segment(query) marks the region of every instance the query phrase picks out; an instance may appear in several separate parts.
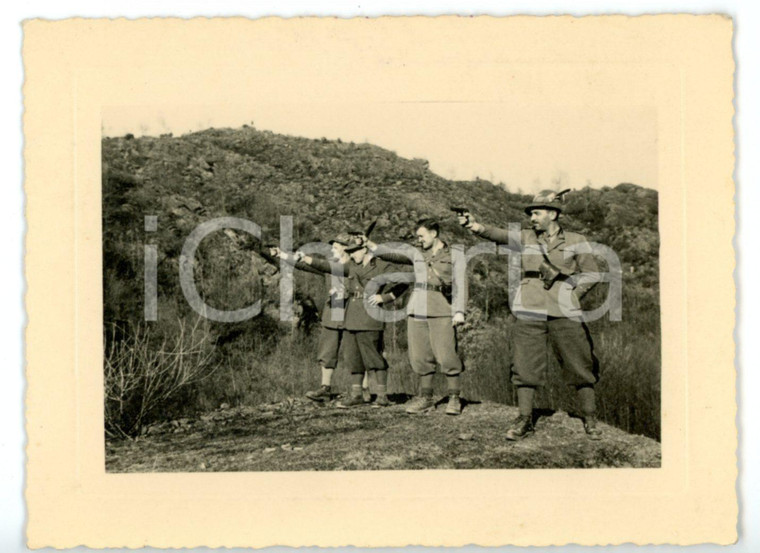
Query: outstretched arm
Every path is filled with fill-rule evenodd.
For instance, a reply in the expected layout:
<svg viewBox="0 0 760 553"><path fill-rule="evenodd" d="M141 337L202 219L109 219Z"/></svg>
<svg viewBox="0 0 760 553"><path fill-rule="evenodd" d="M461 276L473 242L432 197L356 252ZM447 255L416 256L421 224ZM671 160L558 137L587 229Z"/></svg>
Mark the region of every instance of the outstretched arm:
<svg viewBox="0 0 760 553"><path fill-rule="evenodd" d="M347 264L337 263L339 262L332 263L326 259L314 258L310 256L301 256L300 261L316 271L325 274L335 274L338 276L348 276L349 269Z"/></svg>
<svg viewBox="0 0 760 553"><path fill-rule="evenodd" d="M483 224L476 222L472 215L468 212L463 212L458 215L458 223L475 234L479 236L497 243L505 245L510 245L510 232L509 230ZM521 236L518 233L518 238Z"/></svg>
<svg viewBox="0 0 760 553"><path fill-rule="evenodd" d="M399 253L387 251L374 242L367 240L366 245L373 256L388 262L401 265L413 265L413 259L410 257Z"/></svg>
<svg viewBox="0 0 760 553"><path fill-rule="evenodd" d="M332 273L332 267L329 261L318 258L314 258L305 255L300 252L293 254L289 254L276 247L272 247L269 252L271 256L281 259L292 265L297 269L316 274Z"/></svg>
<svg viewBox="0 0 760 553"><path fill-rule="evenodd" d="M297 269L314 274L318 274L319 275L323 274L323 273L310 265L302 261L297 261L294 266Z"/></svg>

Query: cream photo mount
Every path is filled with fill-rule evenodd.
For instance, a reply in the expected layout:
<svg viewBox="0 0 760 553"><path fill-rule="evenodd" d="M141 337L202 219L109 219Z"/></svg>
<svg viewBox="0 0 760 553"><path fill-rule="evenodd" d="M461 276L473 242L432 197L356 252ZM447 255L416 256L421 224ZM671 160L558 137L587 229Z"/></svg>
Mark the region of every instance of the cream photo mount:
<svg viewBox="0 0 760 553"><path fill-rule="evenodd" d="M633 17L415 17L341 20L316 18L246 20L242 18L30 21L24 23L24 148L27 231L26 259L28 327L26 331L27 537L29 547L163 547L368 546L562 545L733 543L737 537L734 329L734 166L732 20L719 15L661 15ZM489 102L551 107L646 106L657 111L657 127L662 339L662 467L651 469L416 471L259 473L107 474L104 461L101 224L101 114L112 106L304 104L358 102ZM382 531L367 532L367 522L380 516Z"/></svg>

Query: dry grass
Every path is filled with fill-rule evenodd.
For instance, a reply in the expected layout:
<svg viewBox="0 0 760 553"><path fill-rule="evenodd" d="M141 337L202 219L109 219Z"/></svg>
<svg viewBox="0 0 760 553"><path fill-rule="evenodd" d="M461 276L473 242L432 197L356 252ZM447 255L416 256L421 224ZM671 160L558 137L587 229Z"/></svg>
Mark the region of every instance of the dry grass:
<svg viewBox="0 0 760 553"><path fill-rule="evenodd" d="M208 332L198 317L191 327L179 320L177 331L170 338L164 337L159 342L146 326L136 326L121 341L114 338L118 329L114 324L111 328L111 338L107 343L104 366L105 406L105 431L110 436L126 437L139 433L155 411L184 388L208 375L211 368L210 362L213 355Z"/></svg>
<svg viewBox="0 0 760 553"><path fill-rule="evenodd" d="M643 333L641 327L633 321L616 323L601 322L592 328L596 354L600 360L602 375L598 390L598 409L601 420L629 432L660 439L660 358L659 333ZM197 411L212 409L225 402L235 405L251 405L297 397L319 385L319 370L316 364L316 336L287 336L277 343L270 354L263 357L251 351L238 351L230 365L198 386L196 400ZM509 380L509 361L508 322L505 318L488 322L463 344L466 368L463 378L463 395L469 399L493 401L510 405L516 405L515 391ZM386 330L386 357L389 363L389 390L394 393L416 394L416 379L412 373L405 347L393 341L392 332ZM550 385L539 393L537 407L574 411L575 391L564 384L559 366L554 362L550 367ZM349 389L348 374L339 366L333 381L334 388L340 391ZM445 377L437 376L435 383L436 392L442 394L445 389ZM399 323L396 336L405 330L404 323Z"/></svg>
<svg viewBox="0 0 760 553"><path fill-rule="evenodd" d="M206 358L203 362L203 380L181 380L181 386L172 387L172 397L162 396L162 411L148 410L140 416L141 423L197 415L217 408L224 403L234 406L249 406L299 397L319 385L320 374L316 361L318 331L308 335L283 325L268 335L258 328L250 328L248 334L223 346L216 346L213 372ZM590 324L596 354L600 361L602 374L598 390L598 409L601 420L626 431L660 440L660 346L659 315L654 303L628 296L623 322L601 320ZM515 391L509 380L510 351L508 338L510 321L505 317L493 317L488 321L475 309L459 339L466 368L462 381L464 398L480 401L487 400L509 405L516 405ZM389 364L389 389L392 393L415 394L416 379L411 370L407 354L405 321L388 326L385 335L385 354ZM564 384L560 369L555 362L550 366L549 385L537 395L537 407L573 412L575 408L575 391ZM339 365L332 382L337 391L349 389L348 373ZM107 381L113 383L115 364L113 360L106 363ZM435 383L436 392L442 394L445 389L444 377L438 376ZM148 357L146 335L141 340L144 356ZM135 428L124 433L134 435ZM109 389L109 398L115 394Z"/></svg>
<svg viewBox="0 0 760 553"><path fill-rule="evenodd" d="M147 435L135 440L108 441L106 448L106 471L111 472L282 471L317 470L381 470L638 467L659 467L661 462L659 443L648 438L631 435L603 424L602 441L588 440L579 421L562 413L546 413L536 421L536 434L519 442L509 442L504 437L505 428L517 412L515 408L493 403L468 404L460 417L446 416L442 402L434 412L418 416L405 415L402 403L406 397L396 396L397 405L381 409L364 406L348 410L316 405L304 399L264 405L215 410L198 418L176 420L152 427Z"/></svg>

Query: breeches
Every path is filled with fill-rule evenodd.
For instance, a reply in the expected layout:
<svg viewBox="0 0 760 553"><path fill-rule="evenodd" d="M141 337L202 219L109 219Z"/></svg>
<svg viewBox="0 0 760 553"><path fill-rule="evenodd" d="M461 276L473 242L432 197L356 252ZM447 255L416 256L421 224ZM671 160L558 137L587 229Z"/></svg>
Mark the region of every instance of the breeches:
<svg viewBox="0 0 760 553"><path fill-rule="evenodd" d="M344 330L342 329L334 329L322 327L320 333L318 344L318 362L322 367L330 369L335 369L337 365L339 352Z"/></svg>
<svg viewBox="0 0 760 553"><path fill-rule="evenodd" d="M452 317L431 317L424 319L409 317L407 321L408 325L408 343L410 362L413 370L416 374L423 375L433 374L438 364L442 373L451 376L459 374L463 371L463 364L457 353L457 346L456 329L452 326Z"/></svg>
<svg viewBox="0 0 760 553"><path fill-rule="evenodd" d="M383 331L353 331L345 330L343 337L343 359L346 366L352 374L363 373L368 370L382 370L387 369L387 363L382 354L383 350Z"/></svg>
<svg viewBox="0 0 760 553"><path fill-rule="evenodd" d="M517 386L545 386L548 366L548 356L553 350L565 374L568 383L577 386L596 384L599 378L599 364L593 352L593 346L587 326L581 322L565 318L549 318L549 320L528 320L517 318L512 328L512 353L511 382Z"/></svg>

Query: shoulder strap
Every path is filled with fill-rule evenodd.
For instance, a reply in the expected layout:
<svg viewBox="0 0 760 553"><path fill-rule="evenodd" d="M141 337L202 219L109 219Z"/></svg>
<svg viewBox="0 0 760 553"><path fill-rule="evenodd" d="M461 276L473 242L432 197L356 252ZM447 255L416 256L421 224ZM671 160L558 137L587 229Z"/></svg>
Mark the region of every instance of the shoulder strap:
<svg viewBox="0 0 760 553"><path fill-rule="evenodd" d="M445 281L441 276L439 272L433 265L429 265L430 268L438 279L440 281L441 285L446 285Z"/></svg>

